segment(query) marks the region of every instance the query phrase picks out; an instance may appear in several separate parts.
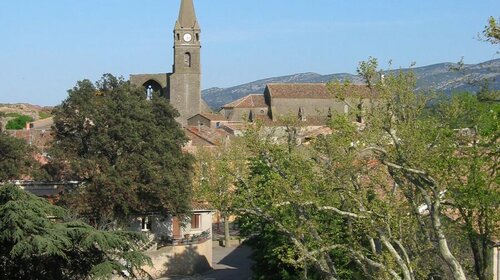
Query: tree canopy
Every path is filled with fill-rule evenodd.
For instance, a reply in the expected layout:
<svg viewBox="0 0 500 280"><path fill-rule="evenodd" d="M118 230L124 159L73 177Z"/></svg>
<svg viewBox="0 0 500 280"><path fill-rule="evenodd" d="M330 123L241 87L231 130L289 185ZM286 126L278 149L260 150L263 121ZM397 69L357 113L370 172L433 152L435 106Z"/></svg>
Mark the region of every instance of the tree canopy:
<svg viewBox="0 0 500 280"><path fill-rule="evenodd" d="M475 274L480 279L487 279L489 240L499 233L500 195L498 165L499 105L492 102L483 102L474 95L464 94L438 99L435 94L415 91L416 79L412 72L391 71L381 80L376 58L360 64L359 72L365 79L372 92L372 99L367 107L351 111L352 116L341 114L332 116L330 122L331 134L320 136L307 145L298 145L295 139L300 128L289 125L283 128L287 135L281 139L272 134L273 129L261 127L257 124L246 132L243 146L238 147L241 158L223 154L224 150L219 151L216 158L222 160L223 168L217 168L217 164L205 164L205 168L213 168L224 172L213 174L214 178L202 177L208 184L211 180L226 185L235 183L230 205L219 206L239 214L239 221L244 235L251 237L256 250L254 271L259 279L458 279L463 280ZM353 123L354 116L362 116L363 123ZM242 172L229 168L239 162ZM219 195L219 188L212 188L213 196Z"/></svg>
<svg viewBox="0 0 500 280"><path fill-rule="evenodd" d="M5 279L19 280L26 279L52 280L65 279L110 279L114 275L120 275L134 278L138 276L146 276L142 271L141 266L149 264L150 260L136 249L137 244L143 241L140 235L126 232L113 232L99 231L88 225L79 221L66 220L67 214L64 209L50 204L45 200L28 193L13 185L0 186L0 275Z"/></svg>
<svg viewBox="0 0 500 280"><path fill-rule="evenodd" d="M22 175L27 175L35 164L35 162L32 157L32 150L24 140L12 137L5 133L0 132L0 181L17 179L21 179Z"/></svg>
<svg viewBox="0 0 500 280"><path fill-rule="evenodd" d="M181 150L187 139L179 124L174 120L178 115L177 111L169 105L167 99L156 96L151 100L147 100L143 89L131 86L129 82L106 73L96 84L88 80L79 81L75 87L68 91L69 97L54 109L54 146L51 152L52 160L49 169L55 178L82 181L84 185L77 193L66 197L65 201L72 208L83 214L90 216L96 223L123 218L132 213L167 210L173 212L184 212L189 208L191 189L192 157Z"/></svg>

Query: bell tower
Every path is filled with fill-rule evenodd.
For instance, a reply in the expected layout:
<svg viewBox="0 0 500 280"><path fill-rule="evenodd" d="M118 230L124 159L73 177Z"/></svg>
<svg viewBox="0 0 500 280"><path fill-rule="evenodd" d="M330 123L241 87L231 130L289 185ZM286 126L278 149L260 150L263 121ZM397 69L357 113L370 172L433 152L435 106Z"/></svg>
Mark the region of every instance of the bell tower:
<svg viewBox="0 0 500 280"><path fill-rule="evenodd" d="M178 18L175 24L173 35L174 35L174 56L173 73L168 76L168 93L171 105L179 111L180 115L178 121L185 126L187 119L201 112L201 66L200 59L201 47L200 38L201 30L198 24L193 3L193 0L181 0L181 4Z"/></svg>

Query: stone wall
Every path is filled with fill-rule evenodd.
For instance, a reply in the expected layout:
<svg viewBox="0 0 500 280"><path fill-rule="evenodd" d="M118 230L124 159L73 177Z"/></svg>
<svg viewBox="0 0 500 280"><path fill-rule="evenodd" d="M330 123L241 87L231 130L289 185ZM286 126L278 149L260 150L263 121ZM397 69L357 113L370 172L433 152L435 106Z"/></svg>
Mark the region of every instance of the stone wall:
<svg viewBox="0 0 500 280"><path fill-rule="evenodd" d="M493 280L500 280L500 243L496 245L498 246L493 247L492 250L493 251L492 253L493 263L492 268Z"/></svg>
<svg viewBox="0 0 500 280"><path fill-rule="evenodd" d="M233 108L229 109L225 108L220 111L221 114L225 116L228 121L241 121L248 120L249 118L250 111L252 111L254 115L254 117L257 116L267 116L268 112L268 107L256 107L254 108Z"/></svg>
<svg viewBox="0 0 500 280"><path fill-rule="evenodd" d="M167 88L167 73L160 73L158 74L138 74L134 75L134 74L130 75L130 83L137 86L142 86L147 82L151 80L155 81L160 84L163 88Z"/></svg>
<svg viewBox="0 0 500 280"><path fill-rule="evenodd" d="M332 113L333 114L346 114L353 110L350 108L356 108L360 100L355 98L344 101L334 98L329 99L301 98L274 98L272 100L271 109L272 119L276 120L281 117L289 115L298 115L300 107L302 109L305 117L310 116L327 116L330 108ZM364 108L368 108L371 105L369 99L363 99L362 102Z"/></svg>

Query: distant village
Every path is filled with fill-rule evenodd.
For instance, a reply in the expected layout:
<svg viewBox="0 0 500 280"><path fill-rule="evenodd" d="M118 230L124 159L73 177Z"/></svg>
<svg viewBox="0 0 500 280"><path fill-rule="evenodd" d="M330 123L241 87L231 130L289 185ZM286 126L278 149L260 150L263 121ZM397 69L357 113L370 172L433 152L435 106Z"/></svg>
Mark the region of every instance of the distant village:
<svg viewBox="0 0 500 280"><path fill-rule="evenodd" d="M192 0L181 0L179 14L172 33L174 63L171 73L131 74L127 83L144 91L144 99L165 98L179 114L175 120L187 138L181 148L183 153L196 156L211 151L217 153L245 135L247 131L260 127L271 132L271 143L290 143L290 125L296 128L292 147L313 146L336 132L331 120L342 115L353 135L367 127L367 117L376 105L382 104L381 96L386 93L368 84L310 83L268 83L263 93L253 93L217 108L210 108L201 96L202 52L203 33ZM293 226L280 224L278 219L274 232L291 240L281 244L294 244L286 254L280 251L283 271L301 271L302 275L295 278L271 278L276 279L345 279L335 271L332 259L339 260L338 254L324 255L327 248L339 249L352 258L345 267L362 264L353 277L359 279L446 279L442 278L422 278L412 271L413 265L403 246L395 248L394 244L409 241L395 238L399 233L391 231L393 224L375 211L397 216L397 212L369 204L379 196L384 198L404 184L430 184L430 175L406 164L404 155L392 156L392 152L360 144L362 140L352 139L338 161L349 159L351 150L361 150L364 157L352 160L350 167L361 170L364 163L369 173L387 166L387 171L377 173L379 177L368 175L355 176L343 170L342 163L333 163L324 155L312 155L315 162L346 173L331 175L351 181L361 194L364 186L378 186L359 200L346 198L354 195L350 189L337 199L344 201L343 208L330 206L328 200L284 202L276 203L279 215L287 215L287 211L281 209L296 203L295 211L302 220ZM225 238L224 231L238 235L237 213L226 214L210 201L196 196L191 201L187 217L161 210L148 211L128 217L127 231L144 234L147 239L140 244L140 249L152 262L143 269L154 279L167 279L175 275L197 275L201 277L214 268L214 250L222 246L237 248L245 237L230 240ZM43 108L26 104L0 105L2 131L13 137L24 140L39 151L33 156L40 165L48 164L50 158L50 149L53 142L55 121L51 108ZM293 233L293 228L307 227L308 211L335 213L341 219L318 218L317 224L343 224L353 231L358 227L373 233L357 236L367 248L360 252L331 243L322 243L327 236L332 240L346 233L325 234L314 232L316 225L309 225L311 232ZM56 205L62 195L82 188L84 182L61 180L35 180L27 176L8 181L21 188ZM444 209L434 215L432 211L446 191L429 189L430 195L418 187L415 191L403 193L400 200L422 191L424 199L412 201L415 211L399 206L403 209L436 220L459 219L459 211ZM293 172L280 169L291 165L272 167L289 159L278 158L269 159L262 155L261 163L279 176L286 184L291 183L287 196L300 198L315 195L313 191L297 195L299 185L308 183L307 174L302 174L306 181L288 182L290 174L301 173L300 169ZM488 236L489 255L482 260L491 264L488 268L494 280L500 279L500 245L497 231ZM397 151L404 143L399 143L399 131L392 127L386 127L387 137L373 140ZM467 128L456 132L466 139L463 146L473 146L479 134L476 130ZM452 266L458 260L443 260L447 275L455 275L460 280L460 269ZM24 115L30 117L21 128L13 129L8 127L8 123ZM257 212L262 218L262 226L276 222L275 213ZM414 224L401 217L400 223L425 228L426 222L417 217ZM441 237L440 227L429 227L429 239ZM379 254L385 254L394 262L387 265ZM248 215L265 209L240 210ZM374 272L375 278L364 278L363 273ZM231 190L244 183L242 179L231 185ZM384 118L389 121L401 116L394 114ZM417 251L419 241L408 246ZM372 222L358 226L362 219ZM317 189L320 198L328 195ZM325 145L323 151L337 148ZM252 261L249 257L245 260L250 268ZM402 116L406 113L402 108L397 108ZM276 252L285 247L277 247L270 251ZM384 76L376 76L377 81L383 80ZM87 126L92 126L91 121L85 120ZM226 228L228 219L232 229ZM499 148L496 139L494 149ZM360 203L356 207L348 203ZM498 154L490 156L499 159ZM439 183L432 181L432 187ZM264 201L267 193L263 190ZM317 172L313 167L309 172ZM181 178L185 174L175 174ZM499 176L496 170L493 176ZM498 227L492 226L494 232Z"/></svg>

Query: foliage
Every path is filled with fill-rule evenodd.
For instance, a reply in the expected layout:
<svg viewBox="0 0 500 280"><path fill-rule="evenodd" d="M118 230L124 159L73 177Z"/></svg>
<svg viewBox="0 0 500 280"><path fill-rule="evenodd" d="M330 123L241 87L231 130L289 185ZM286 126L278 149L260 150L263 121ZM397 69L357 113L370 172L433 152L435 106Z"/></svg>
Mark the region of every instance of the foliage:
<svg viewBox="0 0 500 280"><path fill-rule="evenodd" d="M138 235L125 232L112 232L98 231L88 225L78 221L62 221L67 215L64 209L51 205L46 201L24 191L13 185L7 185L0 188L0 274L6 279L76 279L109 279L114 275L130 276L135 279L137 275L145 276L140 267L150 263L149 259L138 251L135 244L143 239Z"/></svg>
<svg viewBox="0 0 500 280"><path fill-rule="evenodd" d="M456 155L445 160L447 173L446 180L448 195L450 199L450 210L456 212L460 222L467 235L474 257L476 276L480 279L487 279L491 278L488 274L490 263L490 241L500 233L500 190L499 186L500 178L498 171L499 149L498 138L500 134L500 126L498 120L500 116L500 103L480 102L478 97L468 94L461 94L452 97L449 101L442 104L439 112L443 123L456 131L456 140L457 146L455 150Z"/></svg>
<svg viewBox="0 0 500 280"><path fill-rule="evenodd" d="M254 246L259 249L254 253L255 264L254 269L257 279L300 279L305 276L309 279L326 279L331 275L336 275L341 279L356 279L360 276L359 271L351 263L342 246L349 242L343 231L345 220L340 217L330 216L324 205L331 205L340 198L332 190L332 186L325 184L323 176L315 170L313 161L296 149L288 149L289 145L276 145L259 141L249 141L253 147L255 156L249 159L249 163L251 171L247 180L242 180L238 188L240 212L244 215L240 222L243 233L253 237ZM337 250L323 250L334 244L339 244ZM331 270L330 263L335 263L335 272Z"/></svg>
<svg viewBox="0 0 500 280"><path fill-rule="evenodd" d="M237 189L233 211L239 212L242 233L252 238L252 245L259 249L254 253L256 279L357 279L361 278L382 279L465 279L475 273L482 279L477 266L488 267L477 261L482 253L484 261L489 238L498 233L498 128L498 104L483 102L471 95L463 95L439 101L414 91L416 81L413 73L392 71L379 80L376 60L372 59L358 71L362 74L367 71L373 99L363 110L365 124L352 124L353 116L338 115L331 118L332 135L319 137L309 146L298 146L294 140L301 131L300 127L285 126L274 130L256 125L247 131L244 140L246 150L244 154L248 171L239 176L229 172L231 182L236 181ZM434 111L429 113L429 104L433 104ZM351 114L360 114L356 109ZM225 167L231 163L220 163Z"/></svg>
<svg viewBox="0 0 500 280"><path fill-rule="evenodd" d="M484 30L482 34L486 41L492 44L500 44L500 27L498 22L494 17L490 17L488 20L488 25L486 25Z"/></svg>
<svg viewBox="0 0 500 280"><path fill-rule="evenodd" d="M55 144L51 153L52 159L49 169L55 178L85 182L84 186L76 193L65 198L66 203L81 214L91 216L95 226L122 219L133 213L168 210L175 213L187 211L190 201L191 189L192 157L181 150L187 139L180 126L174 119L179 115L168 103L166 99L156 96L151 101L147 100L143 89L134 87L122 79L107 74L94 84L88 80L79 81L75 87L69 91L69 97L60 105L54 109Z"/></svg>
<svg viewBox="0 0 500 280"><path fill-rule="evenodd" d="M230 243L229 224L229 220L230 216L233 212L235 202L237 178L246 176L247 171L245 151L244 147L239 142L237 138L233 142L227 143L213 150L199 150L196 155L194 183L195 193L196 197L201 200L207 201L216 209L220 212L224 221L225 243L227 247Z"/></svg>
<svg viewBox="0 0 500 280"><path fill-rule="evenodd" d="M52 116L51 112L43 111L39 111L39 118L42 119L50 118Z"/></svg>
<svg viewBox="0 0 500 280"><path fill-rule="evenodd" d="M0 132L0 181L19 179L24 175L28 175L35 165L35 163L31 156L31 148L27 145L26 141L12 137L4 133Z"/></svg>
<svg viewBox="0 0 500 280"><path fill-rule="evenodd" d="M8 121L6 125L6 129L13 130L18 130L23 129L25 128L27 123L32 122L35 120L31 117L26 115L22 115L15 117L15 118Z"/></svg>

